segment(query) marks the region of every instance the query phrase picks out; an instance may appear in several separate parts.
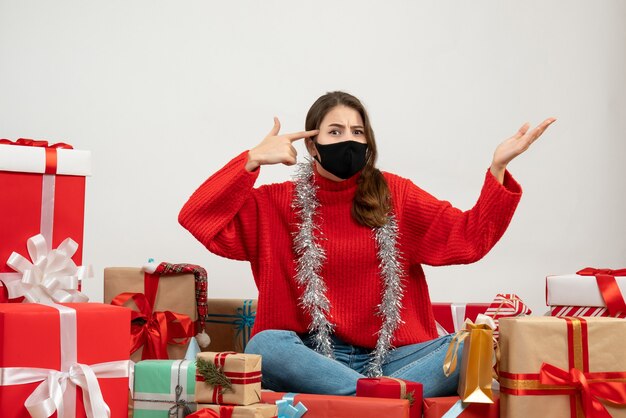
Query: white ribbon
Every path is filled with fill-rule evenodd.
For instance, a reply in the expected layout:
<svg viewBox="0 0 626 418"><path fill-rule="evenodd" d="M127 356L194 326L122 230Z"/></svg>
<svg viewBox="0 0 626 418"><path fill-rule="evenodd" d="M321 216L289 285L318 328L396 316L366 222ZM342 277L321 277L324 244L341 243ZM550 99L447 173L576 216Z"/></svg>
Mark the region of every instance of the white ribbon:
<svg viewBox="0 0 626 418"><path fill-rule="evenodd" d="M78 244L70 238L64 240L57 249L50 250L43 235L39 234L28 239L27 244L30 260L13 251L6 264L21 274L21 280L8 280L6 284L10 299L23 296L30 302L46 304L76 302L86 302L90 299L78 290L78 285L81 280L93 277L93 272L91 266L76 266L72 259L78 248Z"/></svg>
<svg viewBox="0 0 626 418"><path fill-rule="evenodd" d="M60 370L52 369L17 367L0 368L0 386L6 386L41 382L26 400L24 405L29 412L32 418L49 418L56 410L58 418L68 418L75 417L75 407L76 387L82 388L85 411L88 418L110 418L111 412L102 395L98 381L99 378L116 378L129 376L130 361L126 360L102 363L91 365L77 363L76 328L76 311L69 307L58 305L49 306L60 311L60 343L61 361Z"/></svg>

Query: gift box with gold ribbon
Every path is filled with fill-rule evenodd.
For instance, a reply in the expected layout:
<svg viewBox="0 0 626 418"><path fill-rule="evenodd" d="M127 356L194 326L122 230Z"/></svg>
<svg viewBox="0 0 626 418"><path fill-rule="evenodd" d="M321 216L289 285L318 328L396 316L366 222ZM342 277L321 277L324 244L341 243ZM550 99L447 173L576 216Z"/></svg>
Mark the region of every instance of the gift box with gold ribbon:
<svg viewBox="0 0 626 418"><path fill-rule="evenodd" d="M463 402L476 403L493 403L492 385L496 355L493 333L495 324L492 318L482 314L478 316L475 325L471 320L466 320L464 329L456 334L450 344L445 359L443 368L445 376L450 376L455 370L457 366L457 356L461 343L463 343L461 362L459 374L458 394Z"/></svg>
<svg viewBox="0 0 626 418"><path fill-rule="evenodd" d="M196 362L196 385L195 398L198 403L222 404L231 405L248 405L261 402L261 356L257 355L228 352L202 352L197 355Z"/></svg>
<svg viewBox="0 0 626 418"><path fill-rule="evenodd" d="M277 406L274 404L257 403L246 406L219 405L207 404L199 404L197 405L199 413L195 416L202 417L202 409L208 409L217 413L218 418L271 418L277 416Z"/></svg>
<svg viewBox="0 0 626 418"><path fill-rule="evenodd" d="M626 356L623 349L626 344L626 320L614 318L583 318L530 317L526 318L505 318L500 321L500 344L502 353L500 367L501 417L508 418L548 417L553 418L595 418L626 417Z"/></svg>

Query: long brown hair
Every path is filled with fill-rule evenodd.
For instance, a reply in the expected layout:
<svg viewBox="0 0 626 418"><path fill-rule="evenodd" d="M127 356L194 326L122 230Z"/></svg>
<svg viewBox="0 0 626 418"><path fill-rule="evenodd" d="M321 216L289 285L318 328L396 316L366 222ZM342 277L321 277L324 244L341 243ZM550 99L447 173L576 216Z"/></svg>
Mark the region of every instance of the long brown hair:
<svg viewBox="0 0 626 418"><path fill-rule="evenodd" d="M375 166L377 155L377 150L374 133L369 120L367 112L359 99L347 93L340 91L333 91L318 98L308 111L305 123L305 130L312 130L319 129L322 120L330 110L339 105L350 107L359 113L363 121L365 135L367 143L366 164L362 171L357 183L357 190L354 198L351 212L353 217L359 224L370 227L379 227L386 224L391 206L390 192L383 175Z"/></svg>

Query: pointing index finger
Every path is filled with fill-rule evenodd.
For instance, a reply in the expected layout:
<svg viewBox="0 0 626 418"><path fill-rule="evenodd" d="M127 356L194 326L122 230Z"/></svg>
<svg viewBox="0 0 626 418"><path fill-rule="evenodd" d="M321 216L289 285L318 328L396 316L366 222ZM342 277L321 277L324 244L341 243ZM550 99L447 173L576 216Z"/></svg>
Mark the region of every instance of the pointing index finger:
<svg viewBox="0 0 626 418"><path fill-rule="evenodd" d="M292 142L299 140L299 139L308 138L316 135L319 134L319 130L311 130L309 131L303 131L295 133L285 135L287 139L288 139Z"/></svg>

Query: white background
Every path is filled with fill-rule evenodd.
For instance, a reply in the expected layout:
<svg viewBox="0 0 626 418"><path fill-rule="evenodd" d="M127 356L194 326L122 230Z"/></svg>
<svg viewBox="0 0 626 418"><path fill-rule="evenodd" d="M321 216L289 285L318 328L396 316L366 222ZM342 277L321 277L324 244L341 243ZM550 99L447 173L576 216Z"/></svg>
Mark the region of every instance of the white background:
<svg viewBox="0 0 626 418"><path fill-rule="evenodd" d="M64 141L93 152L94 175L88 179L84 256L96 269L96 278L83 286L94 301L102 298L102 271L105 266L139 266L148 259L198 263L209 269L209 297L257 297L249 266L212 255L176 222L179 209L200 183L238 153L257 144L271 128L274 114L282 120L284 133L301 130L308 107L324 92L339 89L354 93L368 107L380 148L379 168L410 178L424 189L462 209L469 209L477 198L495 147L528 120L534 125L551 115L559 118L550 130L509 168L525 191L507 234L484 259L472 265L425 269L433 301L490 301L497 292L517 292L538 313L544 312L544 279L547 274L573 272L585 266L626 268L626 2L622 1L407 1L157 1L153 0L59 1L0 0L0 137L14 139L22 137ZM258 184L288 180L293 169L275 166L263 168Z"/></svg>

